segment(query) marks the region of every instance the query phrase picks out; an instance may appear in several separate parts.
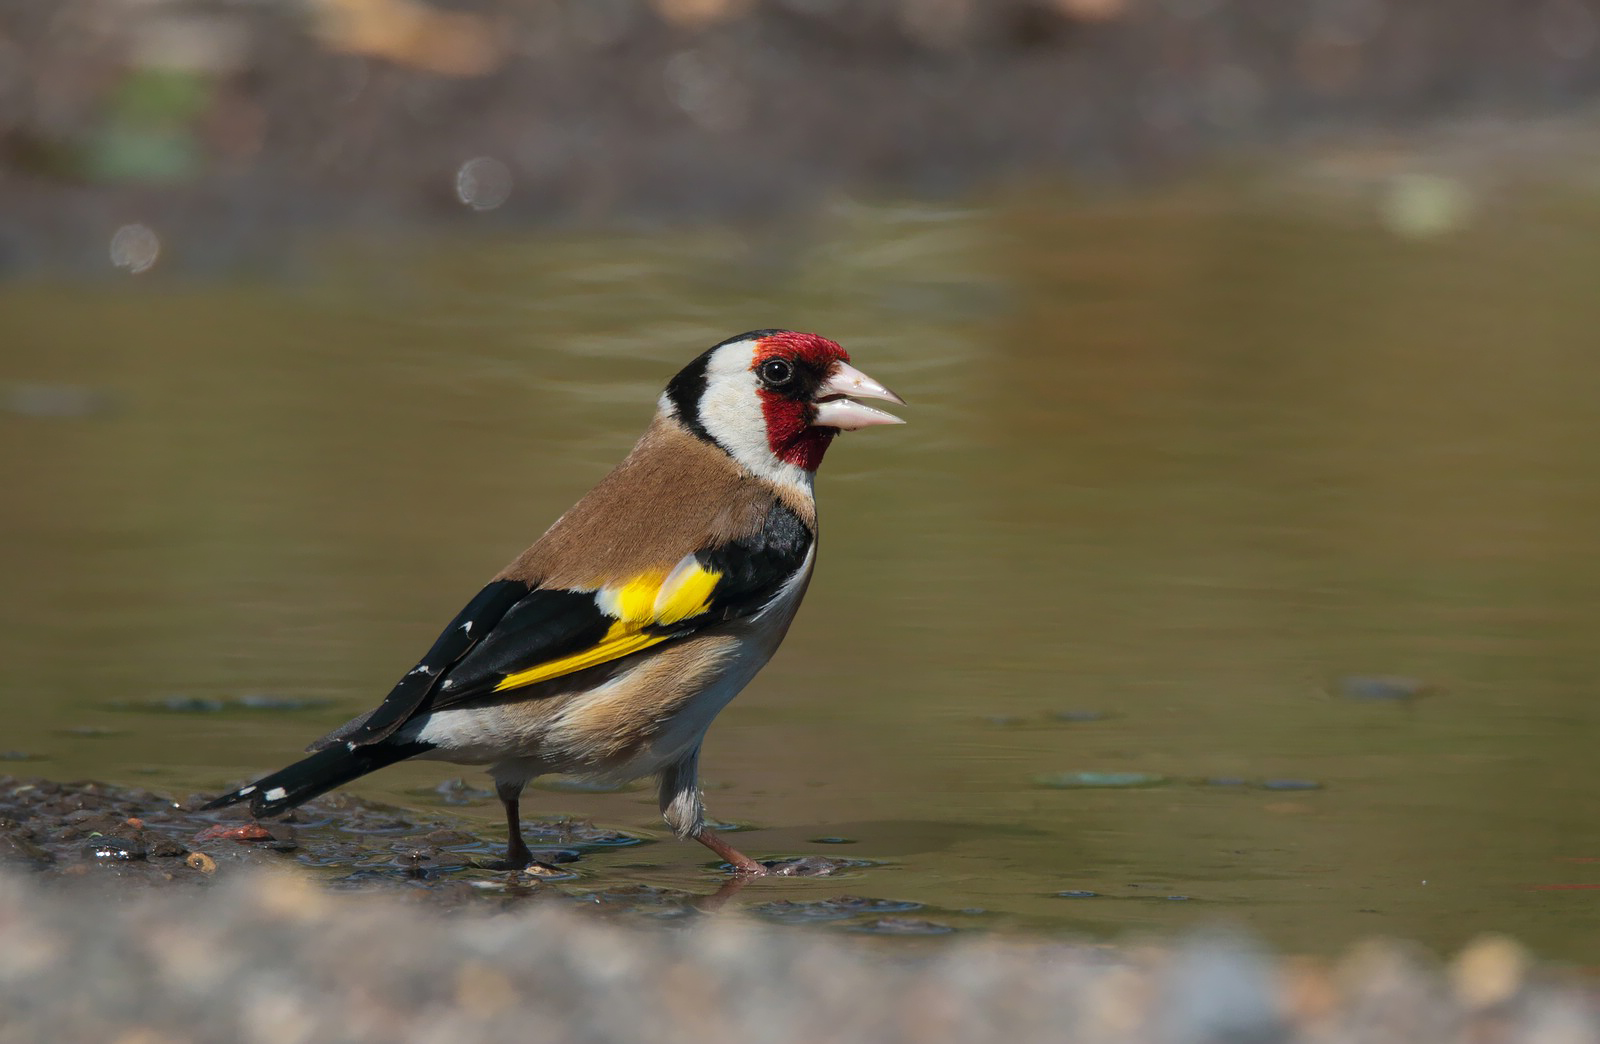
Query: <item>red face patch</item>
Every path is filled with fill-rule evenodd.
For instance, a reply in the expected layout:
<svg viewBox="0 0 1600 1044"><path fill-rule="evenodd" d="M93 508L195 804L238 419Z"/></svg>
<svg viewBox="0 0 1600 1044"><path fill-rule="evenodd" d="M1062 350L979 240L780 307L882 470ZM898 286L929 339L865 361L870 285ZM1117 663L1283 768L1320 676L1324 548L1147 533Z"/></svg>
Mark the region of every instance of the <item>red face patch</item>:
<svg viewBox="0 0 1600 1044"><path fill-rule="evenodd" d="M768 336L760 341L751 368L759 374L763 365L777 358L792 364L796 376L792 387L774 388L763 386L759 389L770 449L779 459L808 471L816 471L828 446L837 433L836 429L811 426L817 410L812 400L817 386L828 378L836 363L849 361L848 353L836 342L812 333L786 331Z"/></svg>
<svg viewBox="0 0 1600 1044"><path fill-rule="evenodd" d="M824 374L831 370L833 363L840 361L849 363L849 355L839 344L817 334L791 331L783 331L761 339L756 355L755 366L775 356L808 363L817 371Z"/></svg>

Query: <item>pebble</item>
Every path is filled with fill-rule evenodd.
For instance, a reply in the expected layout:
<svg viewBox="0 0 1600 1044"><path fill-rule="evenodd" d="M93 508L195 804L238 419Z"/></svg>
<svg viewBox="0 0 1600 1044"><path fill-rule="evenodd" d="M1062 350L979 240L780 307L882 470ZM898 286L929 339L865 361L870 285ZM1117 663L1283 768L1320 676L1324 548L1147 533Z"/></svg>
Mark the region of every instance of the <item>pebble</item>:
<svg viewBox="0 0 1600 1044"><path fill-rule="evenodd" d="M85 858L104 861L125 861L144 860L148 854L145 846L137 841L125 838L102 836L95 838L83 846L82 852Z"/></svg>
<svg viewBox="0 0 1600 1044"><path fill-rule="evenodd" d="M1530 961L1526 951L1515 941L1500 935L1486 935L1475 940L1456 958L1449 971L1455 994L1462 1004L1471 1009L1485 1009L1504 1004L1514 998L1522 988Z"/></svg>
<svg viewBox="0 0 1600 1044"><path fill-rule="evenodd" d="M8 834L0 834L0 866L10 865L37 871L46 868L55 862L55 856L38 845L25 838Z"/></svg>
<svg viewBox="0 0 1600 1044"><path fill-rule="evenodd" d="M240 842L273 840L273 834L264 826L254 823L238 825L219 824L208 828L195 835L194 840L198 842L217 840L230 840Z"/></svg>

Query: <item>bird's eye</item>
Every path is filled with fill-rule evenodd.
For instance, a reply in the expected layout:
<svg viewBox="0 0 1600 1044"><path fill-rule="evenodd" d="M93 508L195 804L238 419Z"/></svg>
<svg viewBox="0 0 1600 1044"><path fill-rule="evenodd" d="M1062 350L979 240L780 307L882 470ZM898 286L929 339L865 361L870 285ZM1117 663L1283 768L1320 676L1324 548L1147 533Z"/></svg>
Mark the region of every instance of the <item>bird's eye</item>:
<svg viewBox="0 0 1600 1044"><path fill-rule="evenodd" d="M774 387L785 385L794 378L794 370L792 364L784 359L774 358L762 363L759 370L759 376L764 384Z"/></svg>

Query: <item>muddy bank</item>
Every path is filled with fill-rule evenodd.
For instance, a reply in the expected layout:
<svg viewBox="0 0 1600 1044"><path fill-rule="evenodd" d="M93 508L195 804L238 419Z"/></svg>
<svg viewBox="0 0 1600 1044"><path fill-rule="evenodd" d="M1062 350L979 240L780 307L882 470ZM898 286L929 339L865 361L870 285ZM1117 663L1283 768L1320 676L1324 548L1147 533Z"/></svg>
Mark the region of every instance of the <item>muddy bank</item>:
<svg viewBox="0 0 1600 1044"><path fill-rule="evenodd" d="M848 4L766 0L619 0L529 4L482 0L437 6L415 0L321 0L305 4L269 3L0 0L0 262L14 270L52 262L104 267L111 234L131 227L114 251L120 264L209 266L258 252L286 229L425 221L611 223L619 219L772 216L852 193L942 197L1003 178L1071 175L1109 181L1175 168L1206 154L1292 139L1309 131L1411 127L1456 116L1558 114L1592 99L1600 88L1600 63L1594 62L1600 6L1589 0L1388 3L1383 0L1130 3L1123 0L881 0Z"/></svg>
<svg viewBox="0 0 1600 1044"><path fill-rule="evenodd" d="M756 925L723 915L697 916L669 930L608 923L572 910L536 905L450 916L388 896L337 896L292 878L249 876L201 893L113 896L83 883L49 885L10 874L0 877L0 1039L312 1041L333 1039L655 1041L873 1041L1070 1040L1078 1042L1361 1041L1371 1044L1485 1040L1574 1044L1600 1039L1591 986L1532 966L1508 940L1481 940L1445 969L1398 946L1367 946L1332 964L1273 960L1230 938L1199 938L1171 947L1106 948L1029 942L873 943Z"/></svg>
<svg viewBox="0 0 1600 1044"><path fill-rule="evenodd" d="M60 782L39 778L0 777L0 864L33 871L42 877L115 880L115 887L160 886L226 878L243 869L307 869L328 885L377 887L406 883L428 886L491 882L500 887L514 876L503 873L503 842L475 836L450 818L431 818L337 793L321 797L280 818L257 823L241 808L199 812L206 794L178 800L148 791L91 781ZM640 844L641 839L569 818L526 822L525 836L546 868L526 876L529 887L541 880L573 880L577 874L559 870L597 849ZM476 894L475 888L441 890L456 898Z"/></svg>
<svg viewBox="0 0 1600 1044"><path fill-rule="evenodd" d="M294 872L330 889L394 890L449 908L481 902L539 901L583 906L653 919L718 908L736 896L750 879L712 870L699 891L649 885L614 867L595 872L584 860L598 853L648 844L648 840L580 819L563 817L523 819L523 833L538 863L518 874L507 871L503 836L480 837L463 821L391 807L336 792L314 800L279 818L257 822L242 807L200 812L207 794L176 800L153 792L92 781L66 782L0 775L0 868L29 871L39 879L81 881L87 886L122 892L227 881L244 871ZM817 899L771 901L751 906L752 913L782 923L826 923L840 928L888 934L944 934L952 929L940 921L908 916L922 908L918 903L840 895ZM846 878L869 862L814 854L767 862L771 874L787 878ZM443 787L466 788L459 780Z"/></svg>

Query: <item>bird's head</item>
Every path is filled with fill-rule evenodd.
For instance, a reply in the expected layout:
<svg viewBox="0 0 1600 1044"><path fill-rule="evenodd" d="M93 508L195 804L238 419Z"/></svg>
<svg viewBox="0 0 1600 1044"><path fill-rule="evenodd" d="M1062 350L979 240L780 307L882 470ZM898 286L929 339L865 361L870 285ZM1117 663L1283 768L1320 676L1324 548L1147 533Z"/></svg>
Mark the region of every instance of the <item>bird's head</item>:
<svg viewBox="0 0 1600 1044"><path fill-rule="evenodd" d="M854 400L872 398L903 404L904 400L849 364L849 356L839 344L816 334L781 330L763 330L742 334L717 344L688 365L670 381L661 404L698 436L713 441L753 472L775 478L792 468L808 476L817 469L830 442L840 431L904 422L899 418Z"/></svg>

